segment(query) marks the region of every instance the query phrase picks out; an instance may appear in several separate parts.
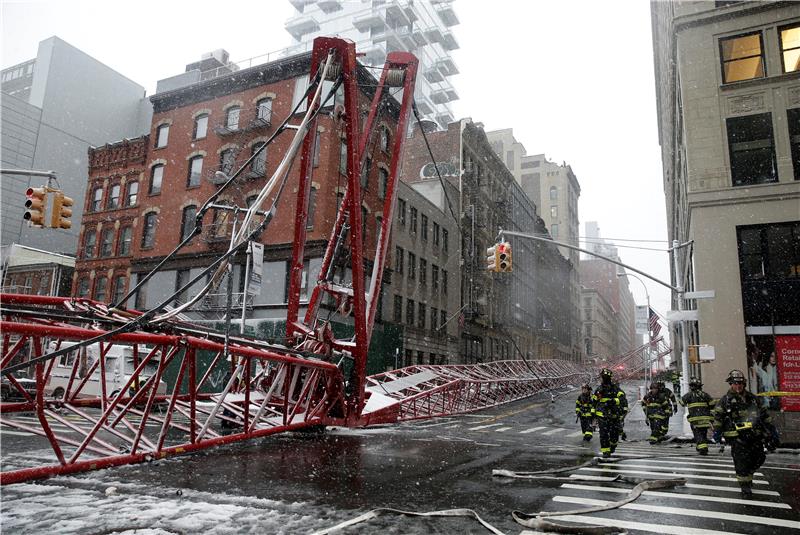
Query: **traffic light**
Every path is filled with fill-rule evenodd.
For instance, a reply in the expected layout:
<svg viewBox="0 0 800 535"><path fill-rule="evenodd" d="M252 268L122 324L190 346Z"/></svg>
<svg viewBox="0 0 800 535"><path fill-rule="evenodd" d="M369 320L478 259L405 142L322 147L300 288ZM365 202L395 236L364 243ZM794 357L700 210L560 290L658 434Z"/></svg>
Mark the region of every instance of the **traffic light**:
<svg viewBox="0 0 800 535"><path fill-rule="evenodd" d="M28 188L26 191L26 197L25 206L26 210L23 216L24 219L28 221L34 226L43 227L46 214L46 189L44 188Z"/></svg>
<svg viewBox="0 0 800 535"><path fill-rule="evenodd" d="M72 215L72 207L74 203L72 198L65 196L63 192L59 191L55 194L51 218L51 228L70 229L72 225L71 221L69 219Z"/></svg>
<svg viewBox="0 0 800 535"><path fill-rule="evenodd" d="M501 242L496 245L498 261L497 262L499 272L512 272L512 252L510 243L506 242Z"/></svg>
<svg viewBox="0 0 800 535"><path fill-rule="evenodd" d="M487 270L491 272L500 272L499 261L497 247L499 244L494 245L494 246L487 248L486 252L488 256L487 257Z"/></svg>

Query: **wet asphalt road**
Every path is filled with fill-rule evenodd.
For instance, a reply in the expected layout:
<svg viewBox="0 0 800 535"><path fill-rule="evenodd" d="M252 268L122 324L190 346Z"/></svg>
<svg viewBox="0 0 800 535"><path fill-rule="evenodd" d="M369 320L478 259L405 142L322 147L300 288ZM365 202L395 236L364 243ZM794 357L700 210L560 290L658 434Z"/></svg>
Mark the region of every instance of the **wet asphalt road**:
<svg viewBox="0 0 800 535"><path fill-rule="evenodd" d="M381 506L418 512L467 507L504 533L521 533L526 529L513 521L511 511L567 511L625 498L633 483L592 481L541 481L493 478L491 470L533 471L574 466L591 459L599 449L598 438L584 445L574 417L575 390L551 400L549 396L525 400L469 415L358 430L330 428L323 434L294 433L215 449L188 456L2 488L1 516L3 533L308 533L327 528ZM625 427L630 440L619 447L620 460L605 467L587 467L569 474L595 477L621 474L641 478L686 476L689 486L663 490L668 494L646 494L624 508L581 516L580 520L626 527L633 533L764 533L800 533L800 456L788 453L770 456L760 473L753 502L740 502L728 452L721 456L715 446L708 457L698 458L691 444L668 444L652 447L643 441L648 434L640 408L634 405ZM463 518L425 519L388 515L345 529L341 533L490 533L474 520ZM15 452L15 436L2 434L3 463L36 456L37 451ZM632 402L636 400L635 385L625 385ZM679 433L678 418L673 418L672 433Z"/></svg>

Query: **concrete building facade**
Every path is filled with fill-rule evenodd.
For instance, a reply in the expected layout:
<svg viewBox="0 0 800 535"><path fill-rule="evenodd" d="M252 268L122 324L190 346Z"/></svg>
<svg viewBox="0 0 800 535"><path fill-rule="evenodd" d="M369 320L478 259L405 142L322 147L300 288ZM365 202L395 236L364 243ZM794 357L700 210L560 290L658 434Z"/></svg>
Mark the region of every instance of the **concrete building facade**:
<svg viewBox="0 0 800 535"><path fill-rule="evenodd" d="M698 311L698 322L688 322L689 344L709 344L715 347L716 360L692 368L691 373L702 374L707 390L715 396L726 390L725 379L730 369L743 369L750 377L749 387L755 391L775 386L780 390L800 390L800 385L786 366L800 344L800 185L800 6L793 2L693 2L673 1L652 3L652 22L660 140L670 239L683 243L693 239L693 246L680 249L672 283L683 279L688 290L715 290L715 298L685 303ZM783 407L796 411L798 406L790 401L764 398L771 408ZM796 431L800 418L787 419L784 423ZM777 359L777 378L764 375L773 370Z"/></svg>
<svg viewBox="0 0 800 535"><path fill-rule="evenodd" d="M584 287L581 292L582 302L583 332L586 358L590 361L599 364L619 354L619 332L617 326L618 315L616 311L597 289Z"/></svg>
<svg viewBox="0 0 800 535"><path fill-rule="evenodd" d="M284 52L289 55L309 51L316 36L335 36L348 39L356 43L357 51L364 54L363 61L369 65L383 65L387 53L394 51L409 51L420 60L420 70L415 91L415 102L421 115L437 122L443 128L453 120L451 103L459 98L450 78L459 73L451 53L460 47L451 28L459 23L453 7L454 0L395 0L379 1L313 0L289 0L297 11L284 26L295 42Z"/></svg>
<svg viewBox="0 0 800 535"><path fill-rule="evenodd" d="M75 200L72 230L32 228L22 219L26 188L41 186L47 179L17 175L5 175L2 181L2 244L19 243L45 250L75 254L87 177L87 150L108 140L136 136L145 133L149 127L151 107L145 96L145 89L57 37L52 37L40 43L36 58L2 70L0 74L0 88L2 92L2 168L31 169L56 172L60 189Z"/></svg>

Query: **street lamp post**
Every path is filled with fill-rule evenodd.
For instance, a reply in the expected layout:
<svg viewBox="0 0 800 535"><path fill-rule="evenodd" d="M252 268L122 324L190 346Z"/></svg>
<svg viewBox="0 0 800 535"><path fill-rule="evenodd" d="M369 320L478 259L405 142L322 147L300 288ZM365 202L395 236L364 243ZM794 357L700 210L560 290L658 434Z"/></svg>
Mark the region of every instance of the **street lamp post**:
<svg viewBox="0 0 800 535"><path fill-rule="evenodd" d="M648 323L647 335L648 343L645 355L645 364L644 383L645 391L646 393L649 380L651 361L651 354L652 334L649 326L650 300L649 293L646 285L640 277L631 273L617 273L617 278L626 277L633 277L641 283L645 292L647 305Z"/></svg>

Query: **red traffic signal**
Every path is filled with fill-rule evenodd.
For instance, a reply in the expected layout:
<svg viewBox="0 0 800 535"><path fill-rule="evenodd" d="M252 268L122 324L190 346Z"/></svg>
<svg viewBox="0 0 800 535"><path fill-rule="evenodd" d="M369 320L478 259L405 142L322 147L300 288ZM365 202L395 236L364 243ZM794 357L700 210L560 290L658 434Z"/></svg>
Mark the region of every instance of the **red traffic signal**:
<svg viewBox="0 0 800 535"><path fill-rule="evenodd" d="M42 227L46 216L46 188L28 188L26 191L26 197L25 206L26 210L23 215L23 218L31 223L32 225Z"/></svg>

